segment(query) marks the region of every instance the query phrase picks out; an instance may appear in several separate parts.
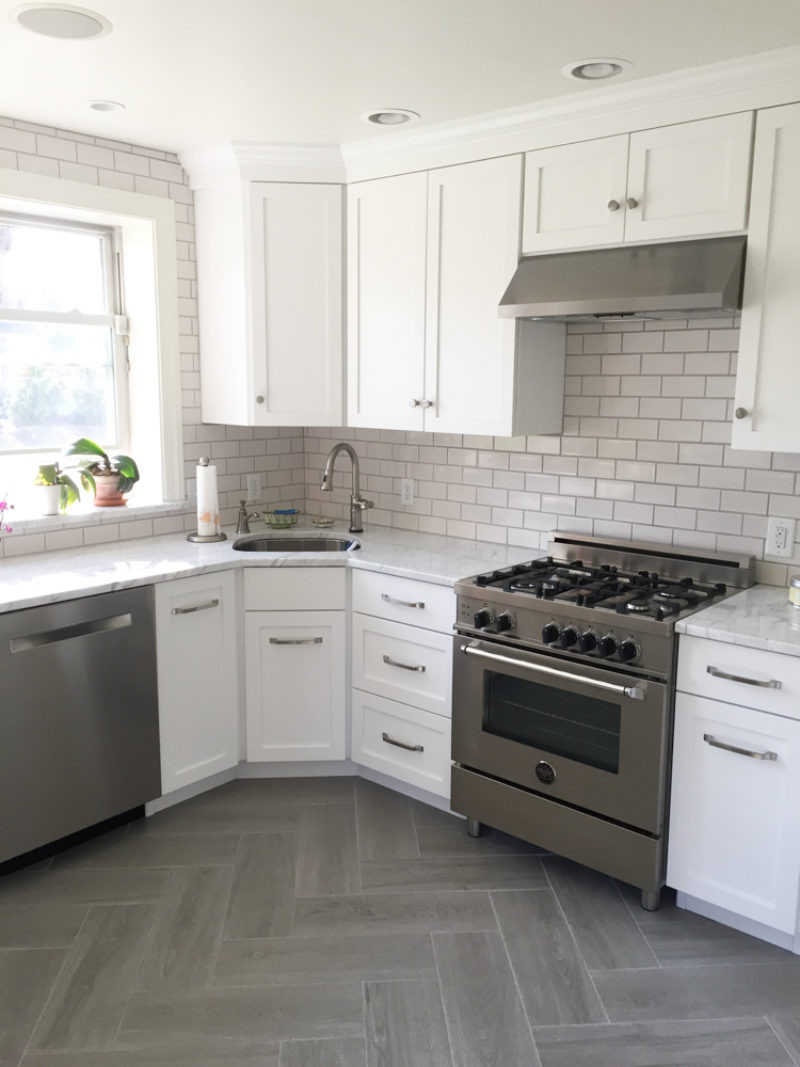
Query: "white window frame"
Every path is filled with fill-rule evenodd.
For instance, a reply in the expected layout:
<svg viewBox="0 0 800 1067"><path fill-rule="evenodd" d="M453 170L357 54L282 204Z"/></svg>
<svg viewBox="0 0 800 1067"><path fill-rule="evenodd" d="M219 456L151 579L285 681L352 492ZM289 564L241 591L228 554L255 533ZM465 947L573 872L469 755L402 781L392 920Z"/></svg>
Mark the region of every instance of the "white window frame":
<svg viewBox="0 0 800 1067"><path fill-rule="evenodd" d="M129 448L143 475L136 489L137 504L185 501L181 404L175 206L169 199L24 172L0 169L0 212L80 222L117 228L125 269L122 284L122 303L129 320L128 381L130 425Z"/></svg>

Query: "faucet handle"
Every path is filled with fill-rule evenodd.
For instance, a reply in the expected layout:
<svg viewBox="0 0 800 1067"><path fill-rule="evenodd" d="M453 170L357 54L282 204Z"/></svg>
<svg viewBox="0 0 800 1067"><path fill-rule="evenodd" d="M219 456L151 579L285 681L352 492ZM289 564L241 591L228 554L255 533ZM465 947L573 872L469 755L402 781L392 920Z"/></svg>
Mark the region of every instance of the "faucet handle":
<svg viewBox="0 0 800 1067"><path fill-rule="evenodd" d="M365 510L374 508L374 501L358 496L359 497L353 497L352 504L361 510Z"/></svg>

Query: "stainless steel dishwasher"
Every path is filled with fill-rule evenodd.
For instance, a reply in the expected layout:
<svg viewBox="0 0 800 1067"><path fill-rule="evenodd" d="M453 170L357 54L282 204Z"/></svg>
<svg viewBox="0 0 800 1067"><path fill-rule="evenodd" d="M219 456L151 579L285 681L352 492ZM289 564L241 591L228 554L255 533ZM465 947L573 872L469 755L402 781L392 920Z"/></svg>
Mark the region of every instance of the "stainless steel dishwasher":
<svg viewBox="0 0 800 1067"><path fill-rule="evenodd" d="M0 615L0 863L137 808L161 794L153 593L152 587L140 587Z"/></svg>

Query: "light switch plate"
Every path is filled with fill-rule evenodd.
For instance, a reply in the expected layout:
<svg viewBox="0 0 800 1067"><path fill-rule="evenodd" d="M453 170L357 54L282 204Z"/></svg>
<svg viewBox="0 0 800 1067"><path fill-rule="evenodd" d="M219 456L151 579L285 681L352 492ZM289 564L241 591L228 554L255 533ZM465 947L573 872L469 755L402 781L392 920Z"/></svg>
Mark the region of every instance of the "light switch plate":
<svg viewBox="0 0 800 1067"><path fill-rule="evenodd" d="M261 495L261 473L251 473L247 475L246 485L247 483L247 497L249 501L258 501Z"/></svg>
<svg viewBox="0 0 800 1067"><path fill-rule="evenodd" d="M765 551L765 555L780 558L789 558L793 555L796 523L794 519L770 517L768 521Z"/></svg>

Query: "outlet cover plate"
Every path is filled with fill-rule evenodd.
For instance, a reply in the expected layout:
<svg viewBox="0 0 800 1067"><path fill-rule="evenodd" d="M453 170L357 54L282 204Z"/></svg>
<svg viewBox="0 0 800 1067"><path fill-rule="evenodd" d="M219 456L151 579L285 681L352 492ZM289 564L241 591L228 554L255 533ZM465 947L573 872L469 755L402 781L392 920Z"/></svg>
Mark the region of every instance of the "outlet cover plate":
<svg viewBox="0 0 800 1067"><path fill-rule="evenodd" d="M247 475L246 483L247 485L247 498L251 501L256 501L260 499L261 493L261 473L251 473Z"/></svg>
<svg viewBox="0 0 800 1067"><path fill-rule="evenodd" d="M411 506L414 502L414 480L410 478L405 478L400 480L400 495L401 505L406 506Z"/></svg>
<svg viewBox="0 0 800 1067"><path fill-rule="evenodd" d="M796 521L792 519L770 517L768 521L765 551L765 555L778 558L792 558L794 551L794 545Z"/></svg>

